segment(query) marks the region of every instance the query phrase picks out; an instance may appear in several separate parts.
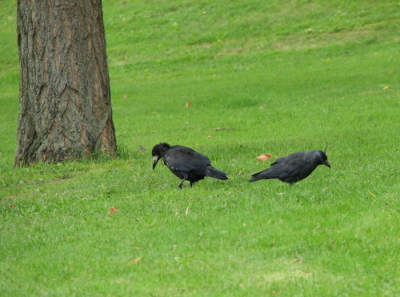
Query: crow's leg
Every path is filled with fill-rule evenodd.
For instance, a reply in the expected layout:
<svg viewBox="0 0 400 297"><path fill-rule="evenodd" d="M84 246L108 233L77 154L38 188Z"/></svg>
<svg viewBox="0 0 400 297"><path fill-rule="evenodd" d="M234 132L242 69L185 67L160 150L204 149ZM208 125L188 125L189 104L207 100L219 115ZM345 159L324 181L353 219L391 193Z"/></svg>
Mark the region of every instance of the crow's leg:
<svg viewBox="0 0 400 297"><path fill-rule="evenodd" d="M192 187L194 183L195 182L190 181L190 185L191 189Z"/></svg>
<svg viewBox="0 0 400 297"><path fill-rule="evenodd" d="M186 176L185 179L184 177L178 185L178 188L182 189L183 183L185 180L186 182Z"/></svg>

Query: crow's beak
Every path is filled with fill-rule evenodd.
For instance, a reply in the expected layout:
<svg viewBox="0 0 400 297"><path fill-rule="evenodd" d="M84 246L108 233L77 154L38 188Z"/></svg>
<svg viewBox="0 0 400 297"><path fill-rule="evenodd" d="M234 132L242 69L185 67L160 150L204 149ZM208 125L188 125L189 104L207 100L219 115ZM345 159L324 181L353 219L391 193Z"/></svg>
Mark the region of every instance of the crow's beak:
<svg viewBox="0 0 400 297"><path fill-rule="evenodd" d="M153 157L153 167L152 165L153 171L156 166L160 158L157 154L156 156Z"/></svg>
<svg viewBox="0 0 400 297"><path fill-rule="evenodd" d="M323 162L323 164L330 168L331 168L331 166L328 160L327 160Z"/></svg>

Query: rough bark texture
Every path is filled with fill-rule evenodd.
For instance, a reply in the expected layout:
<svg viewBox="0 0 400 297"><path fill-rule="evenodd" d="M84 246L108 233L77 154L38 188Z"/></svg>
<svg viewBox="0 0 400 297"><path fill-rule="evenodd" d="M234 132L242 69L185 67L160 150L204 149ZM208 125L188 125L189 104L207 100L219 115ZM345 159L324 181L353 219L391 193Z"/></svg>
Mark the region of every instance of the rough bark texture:
<svg viewBox="0 0 400 297"><path fill-rule="evenodd" d="M105 37L101 0L18 0L18 41L20 61L20 110L17 140L18 144L15 161L16 166L28 165L38 161L57 162L70 158L85 157L97 150L114 155L117 149L111 107L110 84L107 65Z"/></svg>

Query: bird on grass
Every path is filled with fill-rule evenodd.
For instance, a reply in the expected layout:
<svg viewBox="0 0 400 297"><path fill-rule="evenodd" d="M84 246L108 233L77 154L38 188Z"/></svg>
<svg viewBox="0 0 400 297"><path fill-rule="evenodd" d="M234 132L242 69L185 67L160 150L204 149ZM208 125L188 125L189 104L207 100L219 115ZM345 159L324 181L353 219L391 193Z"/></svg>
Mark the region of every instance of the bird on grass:
<svg viewBox="0 0 400 297"><path fill-rule="evenodd" d="M209 158L187 147L177 145L171 146L166 143L161 143L154 146L152 150L153 162L153 171L159 160L163 158L164 163L171 171L174 174L181 179L180 183L178 184L178 188L182 188L184 181L189 181L191 188L195 182L203 179L207 176L221 180L228 180L227 173L218 170L212 166Z"/></svg>
<svg viewBox="0 0 400 297"><path fill-rule="evenodd" d="M325 152L321 150L313 150L305 152L297 152L292 154L288 156L277 158L273 164L267 169L263 171L256 173L252 175L252 179L248 180L248 182L252 182L264 179L278 179L283 182L290 183L291 185L307 177L315 170L317 166L324 165L330 168L332 168L328 160Z"/></svg>

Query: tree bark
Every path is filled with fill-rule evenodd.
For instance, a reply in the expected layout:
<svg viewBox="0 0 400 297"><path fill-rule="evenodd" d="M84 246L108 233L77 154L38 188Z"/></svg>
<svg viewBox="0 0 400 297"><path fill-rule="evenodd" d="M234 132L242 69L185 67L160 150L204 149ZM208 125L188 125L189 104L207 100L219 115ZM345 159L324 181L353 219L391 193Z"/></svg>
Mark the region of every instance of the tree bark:
<svg viewBox="0 0 400 297"><path fill-rule="evenodd" d="M101 0L18 0L17 22L18 28L18 41L20 61L20 109L15 166L29 165L38 161L57 162L72 158L88 157L95 151L115 155L117 149L114 125L112 119L111 96L106 51L105 35Z"/></svg>

